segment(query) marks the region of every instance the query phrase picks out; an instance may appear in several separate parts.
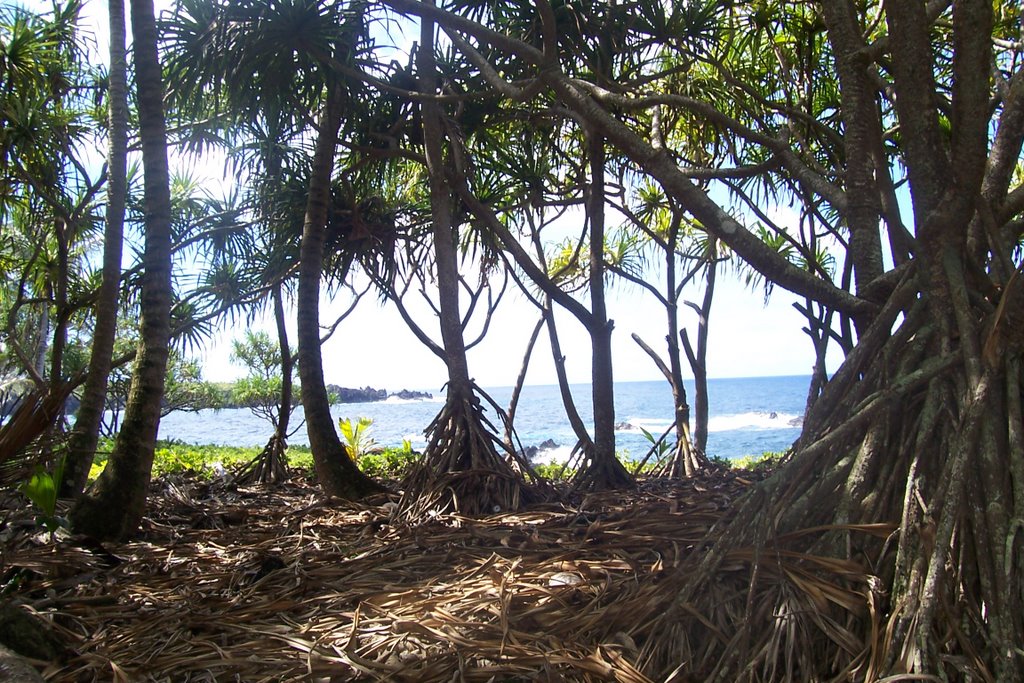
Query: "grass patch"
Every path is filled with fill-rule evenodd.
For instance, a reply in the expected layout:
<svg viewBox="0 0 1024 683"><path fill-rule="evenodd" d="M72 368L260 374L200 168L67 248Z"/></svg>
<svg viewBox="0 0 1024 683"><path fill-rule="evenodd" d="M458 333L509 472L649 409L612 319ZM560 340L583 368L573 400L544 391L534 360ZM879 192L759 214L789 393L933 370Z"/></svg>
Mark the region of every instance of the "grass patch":
<svg viewBox="0 0 1024 683"><path fill-rule="evenodd" d="M239 446L197 445L174 441L158 441L154 455L153 476L160 476L164 474L190 472L209 478L231 471L250 461L260 453L262 446ZM385 448L362 454L357 461L359 468L369 476L381 479L400 480L422 454L405 447ZM758 456L748 456L734 460L717 457L711 457L712 463L730 469L760 472L772 470L779 466L786 454L781 452L765 452ZM313 460L309 446L297 445L288 447L287 455L289 467L299 471L313 471ZM533 466L538 475L552 481L563 481L573 478L575 470L556 463L539 463ZM90 472L90 482L96 479L105 466L113 444L112 439L102 439ZM619 459L632 473L636 463L629 459L628 451L618 454ZM640 474L649 474L656 464L648 461Z"/></svg>
<svg viewBox="0 0 1024 683"><path fill-rule="evenodd" d="M783 452L766 451L759 455L750 455L735 459L724 458L715 456L710 459L712 463L724 468L739 470L759 472L764 472L773 470L779 466L787 454Z"/></svg>
<svg viewBox="0 0 1024 683"><path fill-rule="evenodd" d="M263 446L241 446L199 445L173 441L158 441L154 452L153 477L174 473L191 472L210 479L226 471L231 471L251 461L261 452ZM386 448L379 451L363 454L357 463L361 470L372 477L392 479L401 478L409 467L419 456L417 452L401 448ZM287 455L289 467L301 471L312 471L313 461L309 445L288 446ZM105 466L113 445L113 439L103 439L99 444L94 462L90 471L90 482L96 479Z"/></svg>
<svg viewBox="0 0 1024 683"><path fill-rule="evenodd" d="M422 454L414 451L407 447L400 447L396 448L388 448L363 454L357 460L358 467L367 475L375 478L396 480L403 478L411 466L421 458Z"/></svg>

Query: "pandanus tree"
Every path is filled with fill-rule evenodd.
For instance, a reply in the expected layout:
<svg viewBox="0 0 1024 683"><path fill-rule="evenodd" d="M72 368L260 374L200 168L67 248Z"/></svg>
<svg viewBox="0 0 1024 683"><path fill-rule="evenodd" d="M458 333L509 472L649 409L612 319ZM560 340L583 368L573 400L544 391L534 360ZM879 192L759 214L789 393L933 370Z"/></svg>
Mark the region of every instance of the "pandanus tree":
<svg viewBox="0 0 1024 683"><path fill-rule="evenodd" d="M493 194L474 170L494 149L479 143L478 136L460 133L448 138L454 157L451 185L476 221L485 226L492 239L548 295L571 312L585 326L591 338L594 435L580 434L584 463L578 480L580 486L597 488L631 484L631 478L615 457L613 376L611 360L611 336L614 323L606 317L603 245L582 252L590 259L585 271L592 275L589 289L590 307L583 306L568 293L560 290L548 273L537 263L504 221L514 210L535 211L529 202L536 198L537 186L522 186L514 200L496 204L483 200ZM569 45L578 57L572 68L604 77L614 68L620 9L602 7L588 8L563 6L555 19L559 30L543 37L531 6L515 4L493 9L472 2L464 4L468 15L482 17L511 32L527 34L530 40ZM585 126L575 128L576 149L553 148L542 151L561 161L575 155L587 161L576 175L585 212L591 246L603 244L605 227L605 196L606 150L601 134ZM504 111L498 106L494 119L501 126L520 124L516 130L546 119L561 119L565 113L552 109L546 112L532 106L527 110ZM519 74L519 64L496 53L488 53L498 61L493 65L454 36L450 36L476 70L501 71L514 78ZM498 90L501 95L518 99L529 97L532 91L507 84ZM470 92L481 87L467 81L459 85ZM520 163L528 169L534 161L524 159ZM523 176L510 166L510 177ZM521 213L517 223L527 224ZM507 160L511 155L498 153Z"/></svg>
<svg viewBox="0 0 1024 683"><path fill-rule="evenodd" d="M93 487L79 498L70 514L74 529L98 538L125 538L135 533L144 513L158 428L171 331L171 208L166 133L163 103L163 79L157 49L157 30L152 0L131 0L131 14L135 75L144 173L145 241L140 309L140 340L133 370L132 384L124 420L106 467Z"/></svg>
<svg viewBox="0 0 1024 683"><path fill-rule="evenodd" d="M0 314L6 367L0 372L28 379L38 397L47 396L48 409L39 429L63 416L65 399L80 381L81 363L75 339L88 338L95 281L92 260L101 230L100 207L103 183L87 160L87 148L101 132L93 119L101 90L86 58L85 43L77 26L81 3L69 1L40 16L13 5L0 10L0 109L4 123L0 136L0 259L6 278L0 293ZM40 451L45 458L54 453L48 447Z"/></svg>
<svg viewBox="0 0 1024 683"><path fill-rule="evenodd" d="M82 149L90 140L91 97L95 89L76 24L81 3L71 2L40 16L21 8L5 8L0 15L0 107L5 123L0 137L0 255L5 261L7 277L0 293L4 344L20 366L18 373L31 379L39 392L63 392L69 371L64 362L71 328L85 304L91 286L88 258L95 243L97 198L103 181L91 178Z"/></svg>
<svg viewBox="0 0 1024 683"><path fill-rule="evenodd" d="M673 395L675 443L671 458L663 469L670 476L691 476L708 463L706 455L709 409L707 363L709 321L720 256L717 241L686 220L685 213L677 207L655 186L649 184L635 188L635 201L631 204L619 199L615 207L625 217L623 226L609 243L605 256L609 269L622 279L648 292L664 307L666 313L665 358L635 332L632 337L651 358L669 383ZM683 359L684 353L695 383L693 432L690 428L691 414L686 389L683 383ZM706 283L700 303L683 299L684 287L701 279ZM682 321L683 306L693 309L697 316L697 338L693 341ZM661 262L657 279L649 270L649 260Z"/></svg>
<svg viewBox="0 0 1024 683"><path fill-rule="evenodd" d="M243 298L251 301L244 314L250 321L269 307L276 332L276 352L265 348L257 356L260 361L242 354L251 374L238 389L247 396L243 400L259 415L270 421L274 431L259 454L236 474L240 482L278 483L288 477L286 453L288 440L293 432L291 418L293 410L295 351L289 341L287 318L289 297L294 293L294 281L307 185L306 165L299 157L300 149L292 145L297 133L280 111L271 111L263 120L238 124L228 132L235 141L230 153L236 172L249 178L244 191L244 212L251 220L241 241L225 241L214 250L214 262L208 276L221 284L225 303L239 299L238 292L248 292ZM272 408L268 403L271 388L277 395ZM266 363L268 358L276 359L269 367Z"/></svg>
<svg viewBox="0 0 1024 683"><path fill-rule="evenodd" d="M471 288L459 270L462 263L471 259L469 245L474 246L481 270L486 272L493 264L493 252L467 229L468 215L459 199L451 178L459 155L452 137L480 111L467 102L471 114L459 118L439 91L439 55L433 22L422 21L415 60L415 84L418 94L410 91L418 114L416 130L403 129L408 151L405 167L415 169L406 178L414 184L412 195L420 196L426 230L411 229L401 243L413 266L406 272L392 271L392 281L378 280L417 335L447 366L446 402L427 430L427 445L422 463L415 467L404 484L403 510L414 517L428 510L446 510L472 514L517 509L538 494L525 480L533 474L512 448L505 448L494 423L484 415L489 408L499 414L501 410L475 385L470 373L467 352L474 342L466 339L466 328L488 287ZM416 281L426 296L428 288L436 292L436 304L431 303L439 325L440 344L415 320L401 298ZM487 291L484 331L497 302ZM463 288L470 294L470 303L463 312L460 301ZM457 65L445 63L445 73L451 73ZM414 212L407 210L408 218L416 222Z"/></svg>
<svg viewBox="0 0 1024 683"><path fill-rule="evenodd" d="M630 485L633 480L615 457L614 440L614 394L612 390L611 343L612 321L608 320L604 300L604 277L593 272L603 273L604 263L601 255L597 264L591 256L594 250L603 255L604 229L603 150L597 142L590 141L585 169L581 169L581 186L587 188L579 202L584 204L589 248L569 247L548 262L536 223L526 230L527 247L505 221L504 215L518 216L521 226L531 226L529 214L536 209L529 194L521 196L516 203L493 206L481 199L488 195L479 176L459 175L456 184L461 200L492 237L493 242L503 250L506 259L524 274L531 286L539 288L543 294L534 300L540 308L548 330L567 414L579 439L578 450L582 456L583 466L579 468L577 485L586 488L601 488ZM590 435L576 413L562 365L564 361L557 339L551 301L567 310L584 326L591 338L594 415L594 435ZM486 154L486 148L474 149L460 145L459 152L463 158L462 168L473 168L477 154ZM584 289L590 294L591 308L585 307L573 294ZM569 282L578 280L581 273L585 273L586 288Z"/></svg>
<svg viewBox="0 0 1024 683"><path fill-rule="evenodd" d="M318 121L301 130L312 152L298 262L297 323L298 360L304 410L317 476L328 494L353 499L380 488L358 470L340 441L331 416L320 348L319 305L323 258L332 201L332 189L338 140L349 99L348 86L334 67L353 67L366 29L362 6L304 0L281 2L187 3L171 30L176 80L186 100L192 100L200 110L212 110L250 121L277 120L273 114L286 113L299 122L310 112L319 111Z"/></svg>
<svg viewBox="0 0 1024 683"><path fill-rule="evenodd" d="M127 196L128 106L126 29L124 0L110 0L108 4L109 56L107 103L108 111L108 141L105 218L101 285L96 297L94 326L87 374L65 464L62 494L75 497L84 489L97 446L104 411L108 377L111 373L117 324L125 211Z"/></svg>
<svg viewBox="0 0 1024 683"><path fill-rule="evenodd" d="M635 662L648 676L710 680L852 679L907 678L1021 680L1019 644L1024 638L1024 560L1018 528L1024 504L1021 390L1022 310L1020 153L1024 132L1020 5L982 0L929 3L636 3L628 30L656 37L681 59L678 67L661 70L653 63L635 78L608 83L568 73L553 40L535 45L460 15L410 0L389 0L398 9L432 17L457 45L518 60L534 92L552 95L603 136L709 232L768 280L834 312L837 338L849 322L855 343L808 412L801 436L784 468L748 493L666 582L666 602L654 605ZM655 112L684 112L699 125L715 126L733 143L727 153L755 177L777 180L782 196L820 213L850 278L848 286L790 262L761 239L751 216L727 211L721 196L694 181L700 170L652 125ZM723 87L709 96L688 85L685 65L695 61L714 69ZM699 15L706 29L699 43L680 40L676 28ZM787 85L801 64L814 68L799 97ZM541 1L536 12L548 36L557 35L550 5ZM501 71L480 69L498 90L512 91Z"/></svg>

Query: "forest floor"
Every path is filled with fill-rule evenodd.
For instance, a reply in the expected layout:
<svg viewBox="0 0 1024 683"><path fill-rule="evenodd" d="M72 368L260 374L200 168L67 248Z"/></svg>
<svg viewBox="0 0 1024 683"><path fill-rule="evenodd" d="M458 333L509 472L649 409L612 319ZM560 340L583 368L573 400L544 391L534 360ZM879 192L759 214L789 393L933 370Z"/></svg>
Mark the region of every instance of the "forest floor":
<svg viewBox="0 0 1024 683"><path fill-rule="evenodd" d="M47 681L531 681L648 680L633 667L640 644L633 636L664 612L680 579L677 567L758 475L716 470L695 481L643 480L637 490L567 497L567 501L479 519L444 514L410 525L395 514L397 495L383 495L360 505L322 499L316 486L301 476L284 485L240 487L185 475L166 475L154 481L148 514L136 541L100 545L88 539L40 532L32 511L15 492L0 502L0 571L4 585L22 609L43 618L66 649L60 662L34 662Z"/></svg>

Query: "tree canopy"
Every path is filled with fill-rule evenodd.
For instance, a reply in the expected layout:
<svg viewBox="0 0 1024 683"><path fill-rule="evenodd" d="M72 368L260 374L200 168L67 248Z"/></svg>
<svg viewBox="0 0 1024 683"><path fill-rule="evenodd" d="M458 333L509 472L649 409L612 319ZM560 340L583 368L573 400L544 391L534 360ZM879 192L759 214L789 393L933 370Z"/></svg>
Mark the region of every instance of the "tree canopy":
<svg viewBox="0 0 1024 683"><path fill-rule="evenodd" d="M404 483L408 517L517 508L554 494L516 453L513 421L474 384L467 350L483 335L510 281L541 310L557 365L562 362L553 310L564 310L586 329L590 342L593 421L583 424L563 376L565 407L580 440L574 494L634 484L615 456L614 362L605 290L617 282L632 283L665 307L667 345L660 351L641 341L674 389L678 477L705 468L707 396L698 389L696 439L682 382L683 360L697 378L704 372L718 266L726 261L752 283L797 294L815 363L801 435L778 473L753 488L674 571L663 603L636 630L632 665L652 678L671 680L1021 680L1024 672L1024 422L1021 357L1024 347L1024 41L1020 4L995 0L915 1L635 0L625 3L285 0L180 2L157 23L146 0L133 0L138 137L145 169L138 262L125 270L108 260L141 320L133 420L97 489L107 501L130 495L126 516L100 528L95 491L79 499L76 525L98 535L130 536L142 515L170 340L174 333L269 300L275 305L280 360L291 359L284 323L284 294L295 284L299 377L317 475L326 494L355 500L382 489L357 469L330 416L321 355L320 286L353 287L360 277L400 311L418 338L446 364L449 382L422 469ZM42 387L65 383L83 366L71 349L88 346L96 278L89 275L104 183L78 145L107 135L94 110L103 100L74 38L75 2L42 17L5 9L0 36L0 221L0 258L11 277L0 292L4 329L3 363ZM197 154L230 148L243 201L174 204L166 164L168 145ZM580 219L575 235L550 240L554 219L569 206ZM414 321L405 304L411 294L428 299L434 319ZM682 300L682 286L698 279L706 286L701 302ZM679 309L698 314L695 338L684 328ZM830 346L844 357L840 368L825 366ZM203 254L187 269L173 254ZM739 564L747 582L718 571ZM506 421L503 441L486 412Z"/></svg>

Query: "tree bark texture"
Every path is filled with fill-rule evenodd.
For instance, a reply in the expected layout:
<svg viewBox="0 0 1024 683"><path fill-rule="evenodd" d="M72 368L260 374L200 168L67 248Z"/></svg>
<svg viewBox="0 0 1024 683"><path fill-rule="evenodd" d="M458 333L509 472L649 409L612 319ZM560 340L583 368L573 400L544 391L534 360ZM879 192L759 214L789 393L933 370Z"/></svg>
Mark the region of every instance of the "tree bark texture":
<svg viewBox="0 0 1024 683"><path fill-rule="evenodd" d="M601 489L632 485L632 478L615 456L615 434L614 381L611 347L611 337L615 323L608 319L604 283L605 205L606 199L605 176L606 157L604 136L594 131L587 131L587 150L590 169L590 181L587 208L587 219L589 223L589 289L591 301L591 313L587 326L591 341L592 357L592 393L594 428L593 450L585 467L580 470L575 482L576 486Z"/></svg>
<svg viewBox="0 0 1024 683"><path fill-rule="evenodd" d="M106 400L107 380L111 370L117 321L123 238L123 228L127 191L127 142L128 124L126 30L123 0L110 0L108 4L110 47L110 62L108 95L109 111L106 225L104 230L103 269L100 289L95 308L95 323L87 377L82 391L81 402L70 441L61 494L66 497L76 497L84 490L95 454Z"/></svg>
<svg viewBox="0 0 1024 683"><path fill-rule="evenodd" d="M132 381L123 423L105 469L90 492L80 497L71 514L75 530L100 538L125 538L135 533L144 513L162 402L170 336L171 276L171 211L161 68L157 51L157 31L152 0L131 0L131 13L140 133L144 170L145 234L144 269L141 299L141 339L133 369Z"/></svg>
<svg viewBox="0 0 1024 683"><path fill-rule="evenodd" d="M316 474L326 494L346 499L356 499L381 490L380 486L360 471L339 439L330 410L330 402L324 379L320 339L319 312L320 283L335 151L342 118L343 96L339 85L331 85L329 89L321 116L311 172L308 197L300 249L297 318L298 355L302 400Z"/></svg>
<svg viewBox="0 0 1024 683"><path fill-rule="evenodd" d="M406 0L388 0L393 7L431 15L450 29L518 59L577 119L608 141L700 223L767 279L857 323L857 342L809 409L801 437L783 469L753 490L678 569L665 588L666 601L640 616L637 666L658 680L1023 680L1024 632L1024 472L1021 362L1024 320L1024 288L1017 246L1021 233L1019 187L1008 193L1024 134L1018 40L1020 16L1003 14L1002 42L993 41L993 3L982 0L811 3L809 20L822 19L843 128L836 127L835 166L818 172L815 158L794 165L788 141L754 139L775 132L766 125L742 141L760 145L784 170L783 179L813 193L813 207L834 211L849 230L850 291L783 258L726 211L680 164L687 150L667 150L663 140L649 141L632 115L658 103L661 93L620 83L620 91L568 75L558 61L572 58ZM880 264L879 220L885 223L898 267L883 275ZM900 219L894 188L905 186L913 208L912 241ZM695 116L716 106L710 99L691 109ZM781 116L789 102L781 103L766 116ZM710 124L730 115L716 109ZM500 76L482 71L496 87Z"/></svg>

